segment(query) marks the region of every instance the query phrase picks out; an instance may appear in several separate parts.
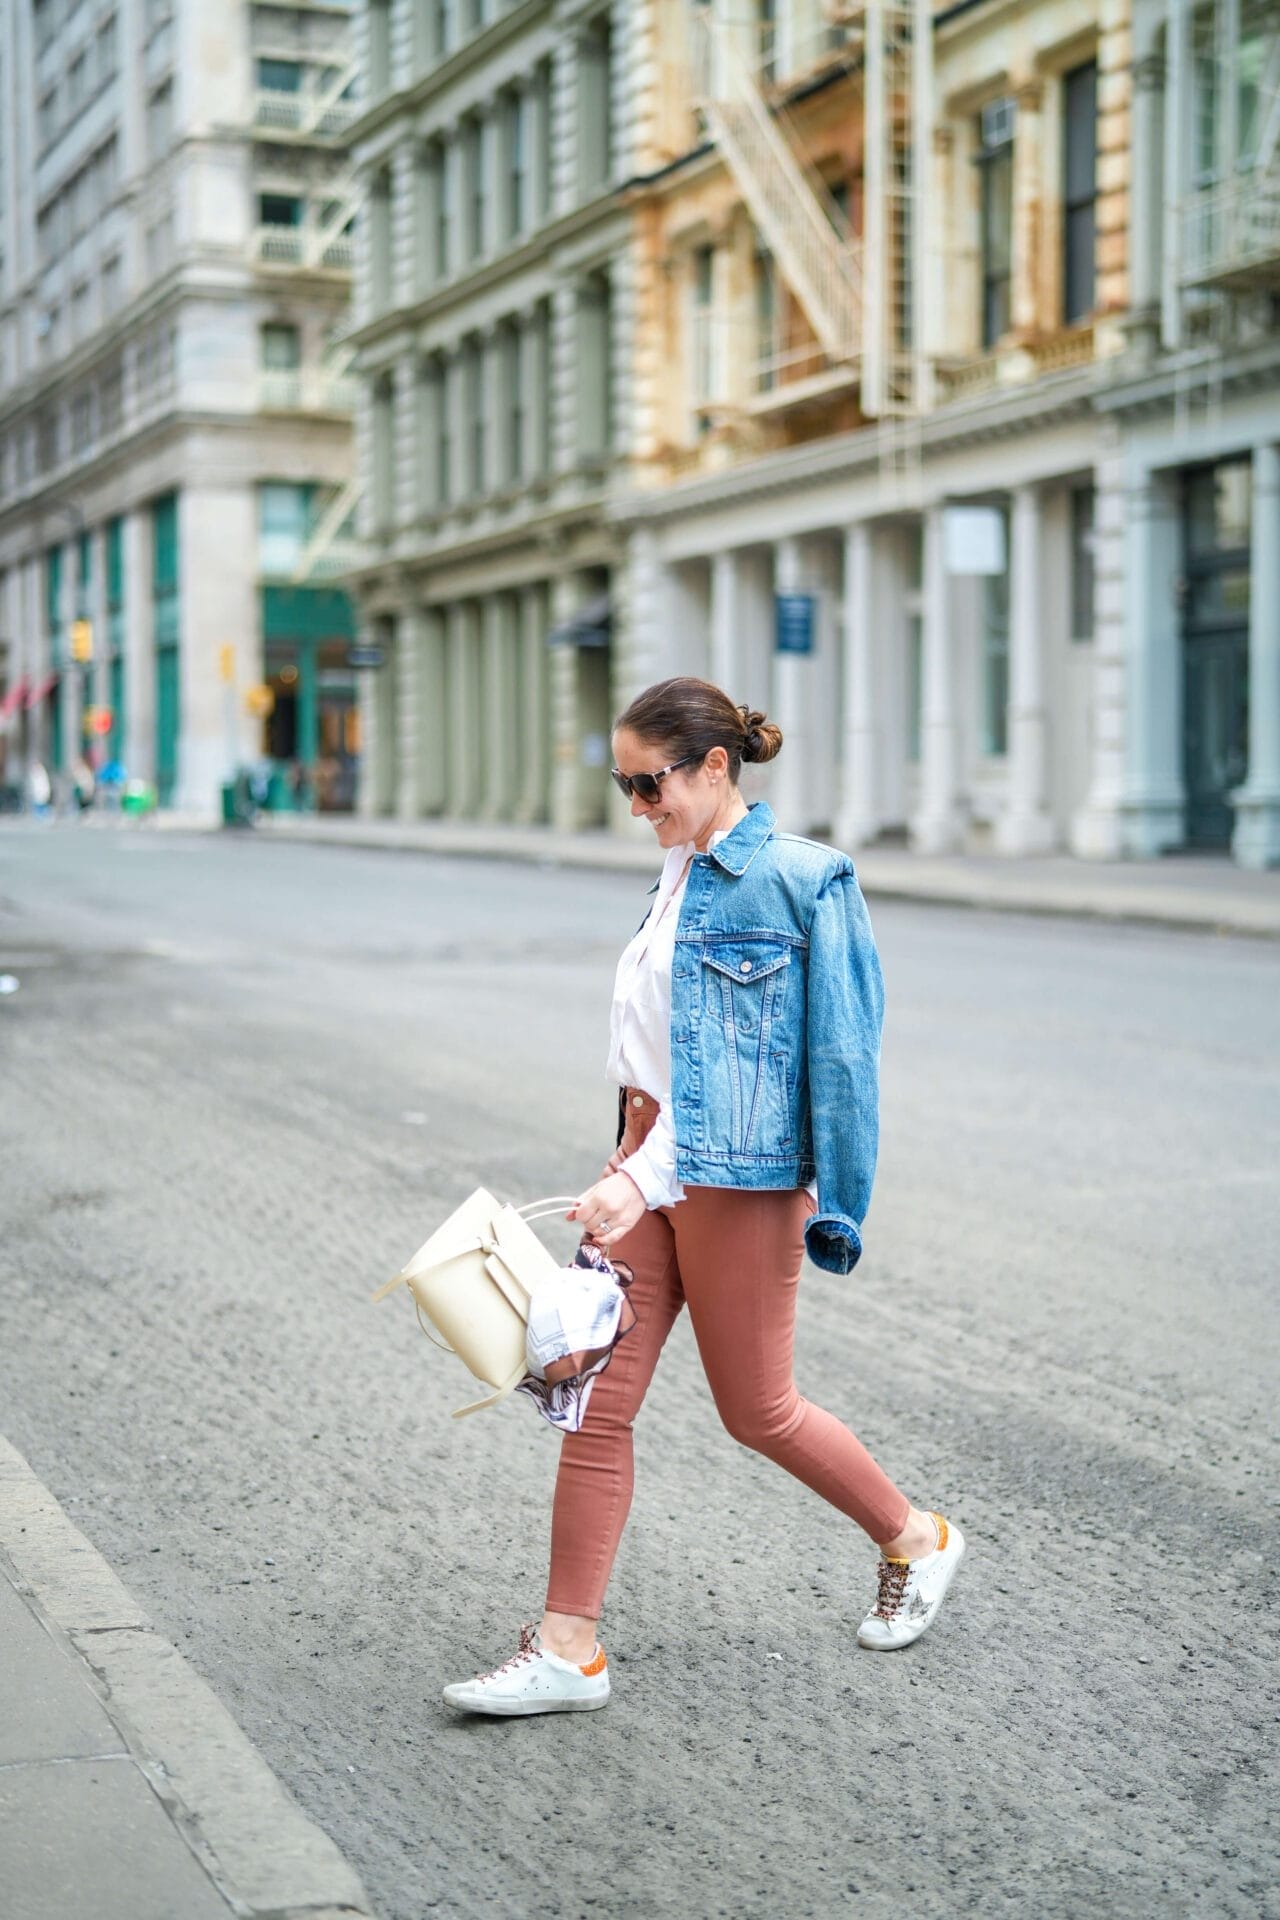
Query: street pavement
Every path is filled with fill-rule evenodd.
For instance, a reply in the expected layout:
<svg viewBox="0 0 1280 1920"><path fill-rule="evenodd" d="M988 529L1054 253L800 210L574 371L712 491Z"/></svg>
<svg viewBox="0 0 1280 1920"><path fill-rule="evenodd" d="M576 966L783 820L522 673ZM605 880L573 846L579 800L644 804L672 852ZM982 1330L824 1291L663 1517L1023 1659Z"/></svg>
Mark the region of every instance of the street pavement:
<svg viewBox="0 0 1280 1920"><path fill-rule="evenodd" d="M801 1388L847 1420L917 1501L938 1505L967 1531L972 1551L936 1631L901 1656L859 1654L853 1633L872 1593L874 1555L853 1528L719 1431L686 1327L676 1328L637 1430L638 1494L603 1627L616 1694L606 1714L493 1725L446 1716L439 1685L504 1658L540 1603L556 1442L523 1402L455 1425L467 1376L419 1337L402 1297L375 1308L367 1297L477 1180L520 1199L586 1185L613 1142L603 1063L612 960L644 909L640 876L293 844L265 837L0 827L0 970L19 982L0 1002L0 1424L32 1469L359 1877L382 1920L444 1916L929 1914L1254 1916L1275 1911L1276 1421L1280 969L1272 942L882 901L874 910L888 985L881 1168L863 1265L850 1278L806 1273L796 1359Z"/></svg>

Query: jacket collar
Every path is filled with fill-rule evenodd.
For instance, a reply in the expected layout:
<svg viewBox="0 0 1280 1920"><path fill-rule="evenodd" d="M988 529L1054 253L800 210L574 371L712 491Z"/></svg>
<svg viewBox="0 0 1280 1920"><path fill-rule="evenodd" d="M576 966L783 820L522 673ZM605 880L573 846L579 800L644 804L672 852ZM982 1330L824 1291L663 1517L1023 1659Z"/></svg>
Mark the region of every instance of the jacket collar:
<svg viewBox="0 0 1280 1920"><path fill-rule="evenodd" d="M741 877L757 853L775 831L775 817L770 807L764 802L756 802L725 838L711 848L709 857L715 860L725 872L735 877Z"/></svg>

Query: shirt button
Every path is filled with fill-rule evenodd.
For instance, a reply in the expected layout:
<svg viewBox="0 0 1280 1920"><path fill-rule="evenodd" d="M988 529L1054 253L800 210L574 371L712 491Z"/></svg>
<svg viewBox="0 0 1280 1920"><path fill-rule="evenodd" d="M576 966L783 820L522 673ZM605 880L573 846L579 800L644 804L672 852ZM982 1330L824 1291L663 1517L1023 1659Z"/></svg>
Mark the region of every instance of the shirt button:
<svg viewBox="0 0 1280 1920"><path fill-rule="evenodd" d="M644 1100L642 1095L636 1094L633 1098L632 1103L634 1107L639 1108L643 1106Z"/></svg>
<svg viewBox="0 0 1280 1920"><path fill-rule="evenodd" d="M750 973L752 968L752 963L745 959L740 965L740 971L745 974Z"/></svg>

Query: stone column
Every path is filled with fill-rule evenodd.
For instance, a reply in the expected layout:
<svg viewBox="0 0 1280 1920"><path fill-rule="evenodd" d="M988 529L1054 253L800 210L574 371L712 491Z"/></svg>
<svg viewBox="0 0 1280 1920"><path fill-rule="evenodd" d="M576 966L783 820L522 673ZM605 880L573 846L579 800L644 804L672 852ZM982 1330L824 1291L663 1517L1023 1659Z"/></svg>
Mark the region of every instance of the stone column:
<svg viewBox="0 0 1280 1920"><path fill-rule="evenodd" d="M1125 787L1126 689L1125 676L1125 566L1126 498L1122 460L1114 455L1100 462L1095 471L1093 650L1091 697L1091 771L1088 797L1071 824L1071 848L1078 857L1116 859L1123 852L1122 815Z"/></svg>
<svg viewBox="0 0 1280 1920"><path fill-rule="evenodd" d="M578 680L578 647L560 642L549 649L549 685L553 755L550 801L551 825L562 831L576 831L581 824L579 801L581 741L581 722ZM579 602L579 583L577 575L566 571L553 580L551 591L551 624L555 628L569 619Z"/></svg>
<svg viewBox="0 0 1280 1920"><path fill-rule="evenodd" d="M1166 46L1167 78L1163 146L1163 244L1161 298L1161 343L1167 347L1181 346L1183 333L1182 254L1182 190L1191 175L1191 62L1190 58L1191 0L1166 0Z"/></svg>
<svg viewBox="0 0 1280 1920"><path fill-rule="evenodd" d="M740 680L741 599L737 556L731 549L713 554L711 562L711 593L709 678L732 695Z"/></svg>
<svg viewBox="0 0 1280 1920"><path fill-rule="evenodd" d="M1043 82L1030 78L1014 88L1016 107L1013 160L1013 275L1011 291L1011 319L1014 332L1022 339L1032 338L1039 331L1042 314L1041 290L1043 213L1042 208Z"/></svg>
<svg viewBox="0 0 1280 1920"><path fill-rule="evenodd" d="M451 605L448 614L447 705L448 717L448 814L453 817L472 817L479 807L481 726L478 619L475 604L464 602Z"/></svg>
<svg viewBox="0 0 1280 1920"><path fill-rule="evenodd" d="M1011 521L1009 673L1007 720L1008 749L1006 805L996 824L995 840L998 851L1014 856L1046 852L1054 843L1055 834L1047 803L1048 781L1048 725L1045 704L1044 584L1042 562L1042 507L1037 488L1023 485L1014 491Z"/></svg>
<svg viewBox="0 0 1280 1920"><path fill-rule="evenodd" d="M1178 504L1173 484L1154 474L1141 472L1128 490L1125 553L1125 618L1128 671L1128 717L1124 819L1125 850L1134 857L1150 858L1183 843L1185 794L1182 769L1181 700L1181 642L1173 584L1181 567Z"/></svg>
<svg viewBox="0 0 1280 1920"><path fill-rule="evenodd" d="M955 669L950 626L950 583L945 567L942 506L936 503L925 511L923 525L922 701L920 810L910 824L910 841L915 850L929 855L959 849L963 838L963 816L959 798L959 738L956 709Z"/></svg>
<svg viewBox="0 0 1280 1920"><path fill-rule="evenodd" d="M481 817L492 822L511 819L516 801L521 730L510 596L503 594L488 595L481 604L481 628L483 655L482 735L483 749Z"/></svg>
<svg viewBox="0 0 1280 1920"><path fill-rule="evenodd" d="M228 758L225 692L217 672L219 648L260 632L260 604L253 566L228 564L228 556L245 557L255 554L258 536L256 490L247 485L225 487L184 488L179 497L179 727L175 804L178 809L216 816Z"/></svg>
<svg viewBox="0 0 1280 1920"><path fill-rule="evenodd" d="M846 529L844 543L843 622L843 706L839 763L840 798L836 827L837 842L847 850L873 841L881 825L879 800L881 741L876 695L876 671L874 565L875 555L874 532L870 522L858 522Z"/></svg>
<svg viewBox="0 0 1280 1920"><path fill-rule="evenodd" d="M124 591L125 721L122 759L129 777L153 781L156 761L155 662L152 586L152 545L148 515L142 510L132 510L124 517L123 544Z"/></svg>
<svg viewBox="0 0 1280 1920"><path fill-rule="evenodd" d="M548 810L550 723L549 702L549 668L547 639L547 591L542 585L526 588L520 597L518 642L521 661L521 734L522 740L521 787L514 818L523 825L545 821Z"/></svg>
<svg viewBox="0 0 1280 1920"><path fill-rule="evenodd" d="M397 618L394 659L388 664L394 675L396 726L394 783L396 816L402 819L414 819L420 812L418 788L418 743L419 719L417 656L418 628L415 610L407 605Z"/></svg>
<svg viewBox="0 0 1280 1920"><path fill-rule="evenodd" d="M777 653L775 633L770 717L782 727L785 747L773 773L772 804L782 829L803 833L815 824L812 815L810 758L814 747L814 687L816 654ZM813 591L805 573L803 549L798 539L788 537L774 544L774 578L775 594ZM818 620L815 606L814 647L818 645Z"/></svg>
<svg viewBox="0 0 1280 1920"><path fill-rule="evenodd" d="M447 807L447 696L446 625L444 613L437 607L419 607L412 616L416 637L415 699L417 720L414 760L416 775L416 813L437 816Z"/></svg>
<svg viewBox="0 0 1280 1920"><path fill-rule="evenodd" d="M1247 782L1234 796L1236 816L1232 851L1239 864L1253 869L1280 865L1280 445L1266 444L1254 449L1253 466L1249 649L1249 752Z"/></svg>

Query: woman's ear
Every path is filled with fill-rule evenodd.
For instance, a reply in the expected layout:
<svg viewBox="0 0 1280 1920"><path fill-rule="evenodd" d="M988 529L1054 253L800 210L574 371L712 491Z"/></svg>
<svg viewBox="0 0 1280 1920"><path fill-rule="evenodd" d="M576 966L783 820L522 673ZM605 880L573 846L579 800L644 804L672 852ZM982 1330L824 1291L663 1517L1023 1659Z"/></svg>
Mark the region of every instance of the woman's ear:
<svg viewBox="0 0 1280 1920"><path fill-rule="evenodd" d="M714 746L709 751L703 763L706 771L713 782L721 780L725 777L729 764L727 751L721 746Z"/></svg>

